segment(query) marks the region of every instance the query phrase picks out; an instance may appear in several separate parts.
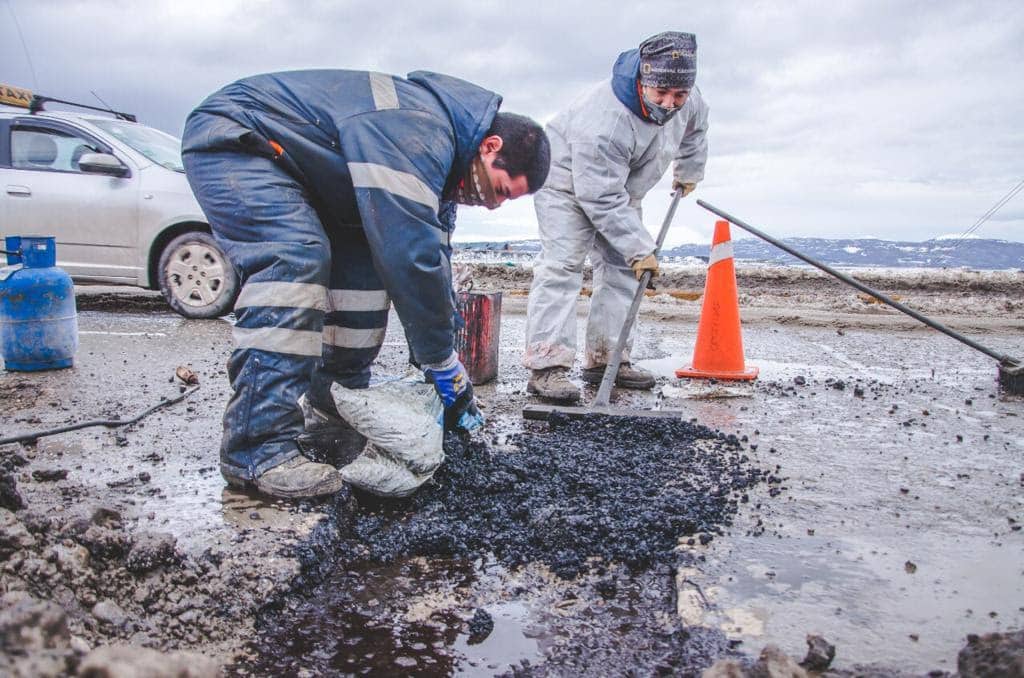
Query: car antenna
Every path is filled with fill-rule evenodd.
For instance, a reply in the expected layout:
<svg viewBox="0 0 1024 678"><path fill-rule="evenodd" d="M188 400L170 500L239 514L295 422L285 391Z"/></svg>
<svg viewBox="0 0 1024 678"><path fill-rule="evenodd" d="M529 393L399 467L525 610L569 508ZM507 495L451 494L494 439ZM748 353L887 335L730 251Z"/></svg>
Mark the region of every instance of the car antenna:
<svg viewBox="0 0 1024 678"><path fill-rule="evenodd" d="M33 62L31 58L23 32L13 6L9 0L7 0L7 6L12 18L20 39L28 66L32 77L33 87L38 88L38 82Z"/></svg>
<svg viewBox="0 0 1024 678"><path fill-rule="evenodd" d="M116 111L92 89L90 93L109 111L115 114L115 116L120 117L132 122L137 122L136 116L132 114L128 114Z"/></svg>
<svg viewBox="0 0 1024 678"><path fill-rule="evenodd" d="M98 95L94 90L90 90L90 93L102 104L109 110L113 110L111 106Z"/></svg>

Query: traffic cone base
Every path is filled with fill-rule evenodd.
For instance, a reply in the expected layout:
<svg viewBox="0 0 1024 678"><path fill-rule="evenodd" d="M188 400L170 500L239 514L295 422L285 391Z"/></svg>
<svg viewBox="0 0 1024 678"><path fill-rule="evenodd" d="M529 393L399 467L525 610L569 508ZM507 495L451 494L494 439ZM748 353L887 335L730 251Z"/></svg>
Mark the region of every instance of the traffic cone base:
<svg viewBox="0 0 1024 678"><path fill-rule="evenodd" d="M708 267L705 290L693 359L690 365L675 371L677 378L696 378L730 380L754 380L758 374L758 368L745 365L740 323L739 307L732 248L727 220L716 223Z"/></svg>
<svg viewBox="0 0 1024 678"><path fill-rule="evenodd" d="M740 380L744 381L756 379L759 373L759 367L750 367L738 372L730 371L706 371L695 369L692 365L687 367L676 370L675 374L677 378L697 378L727 380Z"/></svg>

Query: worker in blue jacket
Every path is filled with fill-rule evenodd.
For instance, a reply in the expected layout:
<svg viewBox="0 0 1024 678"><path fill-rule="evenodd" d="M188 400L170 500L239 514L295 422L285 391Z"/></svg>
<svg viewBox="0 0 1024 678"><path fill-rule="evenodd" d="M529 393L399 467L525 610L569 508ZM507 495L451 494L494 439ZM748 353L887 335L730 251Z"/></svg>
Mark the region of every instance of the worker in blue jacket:
<svg viewBox="0 0 1024 678"><path fill-rule="evenodd" d="M235 349L227 366L233 392L225 414L220 469L228 483L280 497L308 497L334 493L343 485L334 466L314 462L302 454L303 441L317 435L334 436L347 427L336 411L329 390L333 383L364 389L385 334L389 303L394 302L415 361L433 383L445 407L445 421L469 431L482 423L466 371L453 348L454 316L450 258L456 203L496 208L506 200L537 191L546 180L550 159L548 140L538 124L523 116L498 112L502 97L463 80L420 70L404 78L375 72L312 70L259 75L231 83L206 99L186 120L182 153L188 179L218 242L239 273L242 285L235 307Z"/></svg>

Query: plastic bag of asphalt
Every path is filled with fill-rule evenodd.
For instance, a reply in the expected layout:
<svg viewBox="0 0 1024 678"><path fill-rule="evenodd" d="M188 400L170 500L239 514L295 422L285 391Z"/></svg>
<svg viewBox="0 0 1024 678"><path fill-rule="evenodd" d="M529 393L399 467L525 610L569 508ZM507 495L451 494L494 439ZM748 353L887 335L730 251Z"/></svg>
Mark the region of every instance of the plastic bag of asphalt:
<svg viewBox="0 0 1024 678"><path fill-rule="evenodd" d="M369 442L356 460L339 469L345 481L365 491L384 497L406 497L430 479L444 460L442 418L443 406L432 385L423 382L421 372L410 372L405 377L373 384L365 389L351 389L335 384L331 392L340 415Z"/></svg>

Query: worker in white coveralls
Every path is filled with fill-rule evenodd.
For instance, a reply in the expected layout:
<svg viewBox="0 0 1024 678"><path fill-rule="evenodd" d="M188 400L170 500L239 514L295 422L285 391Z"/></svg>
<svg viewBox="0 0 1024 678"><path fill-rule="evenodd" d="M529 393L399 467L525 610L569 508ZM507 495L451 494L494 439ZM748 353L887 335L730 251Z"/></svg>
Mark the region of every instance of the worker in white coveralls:
<svg viewBox="0 0 1024 678"><path fill-rule="evenodd" d="M640 202L675 160L673 187L687 196L703 178L707 154L706 136L708 109L696 87L696 37L691 33L665 32L646 39L638 48L621 53L610 77L583 95L546 125L552 161L547 183L534 197L542 247L529 296L525 366L532 371L527 392L563 402L578 401L581 391L568 377L576 352L576 302L582 286L584 262L589 254L593 268L593 291L587 325L582 377L586 383L599 383L621 330L640 276L648 269L657 275L656 244L642 222ZM623 388L650 389L656 383L652 374L629 364L630 338L615 383Z"/></svg>

